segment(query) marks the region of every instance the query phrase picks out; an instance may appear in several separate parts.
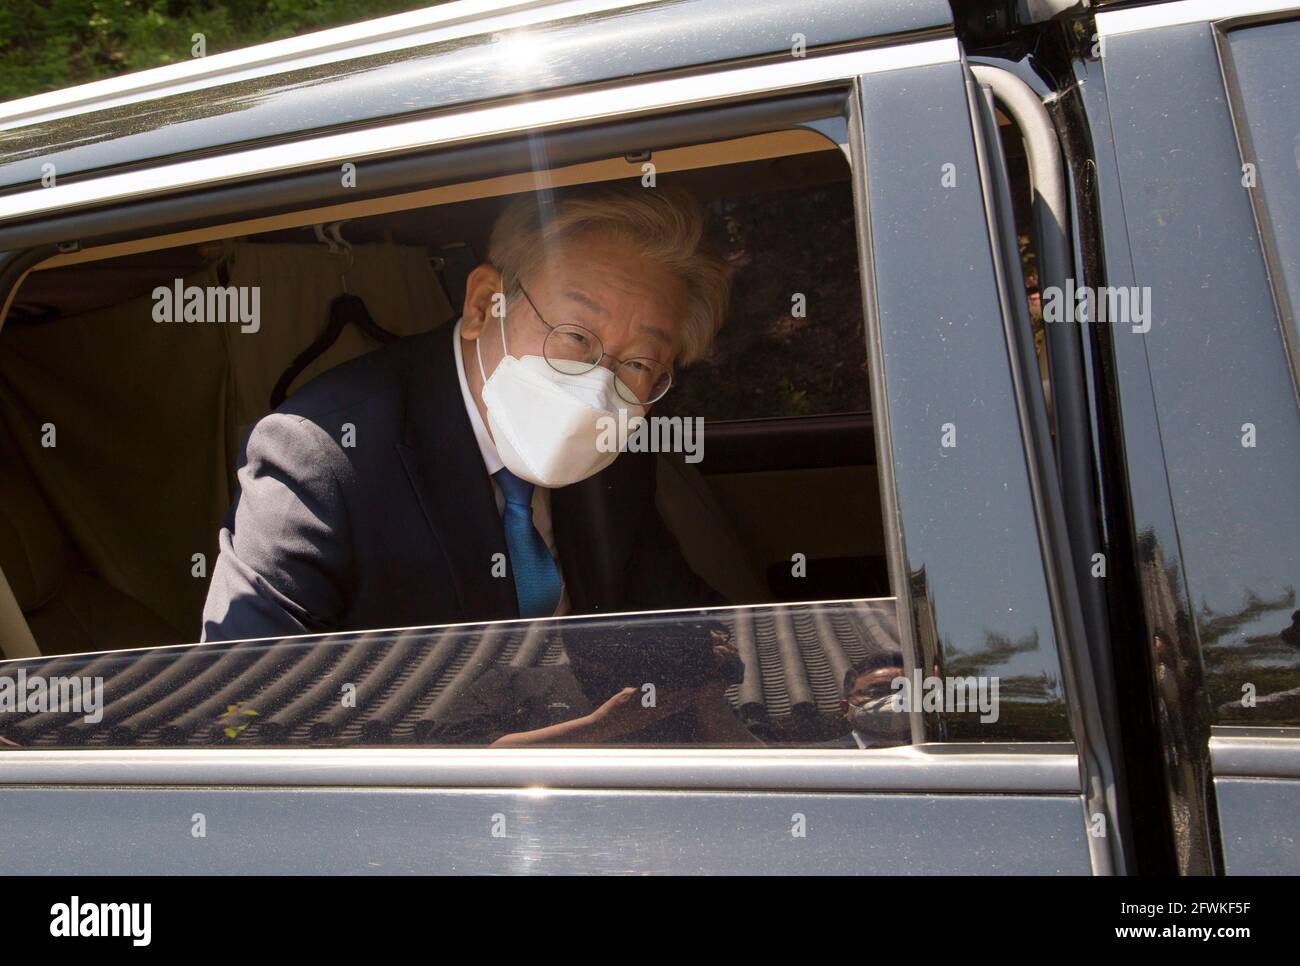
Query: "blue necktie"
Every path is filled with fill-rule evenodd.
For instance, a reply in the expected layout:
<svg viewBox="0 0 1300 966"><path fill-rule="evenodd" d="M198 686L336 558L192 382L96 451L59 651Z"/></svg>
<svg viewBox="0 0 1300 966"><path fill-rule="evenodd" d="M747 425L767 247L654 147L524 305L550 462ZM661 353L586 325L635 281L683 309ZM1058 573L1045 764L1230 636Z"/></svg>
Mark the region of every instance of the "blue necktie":
<svg viewBox="0 0 1300 966"><path fill-rule="evenodd" d="M558 566L533 522L532 509L533 484L523 480L503 468L493 475L504 496L503 524L520 613L520 617L548 617L553 615L560 599L563 581Z"/></svg>

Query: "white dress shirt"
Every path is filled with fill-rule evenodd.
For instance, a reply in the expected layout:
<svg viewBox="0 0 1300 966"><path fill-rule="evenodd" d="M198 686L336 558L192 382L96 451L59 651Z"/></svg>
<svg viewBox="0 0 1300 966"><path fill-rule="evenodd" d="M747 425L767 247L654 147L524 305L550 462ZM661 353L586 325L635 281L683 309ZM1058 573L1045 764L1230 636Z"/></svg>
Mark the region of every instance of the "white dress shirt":
<svg viewBox="0 0 1300 966"><path fill-rule="evenodd" d="M458 318L453 334L453 339L457 373L462 396L483 461L490 478L505 466L488 430L485 425L469 388L465 368L460 331L461 323ZM533 522L560 568L555 546L550 508L549 489L541 486L534 486L532 504ZM566 586L562 585L562 591L554 616L567 615L569 608ZM499 515L504 509L504 496L495 479L491 479Z"/></svg>

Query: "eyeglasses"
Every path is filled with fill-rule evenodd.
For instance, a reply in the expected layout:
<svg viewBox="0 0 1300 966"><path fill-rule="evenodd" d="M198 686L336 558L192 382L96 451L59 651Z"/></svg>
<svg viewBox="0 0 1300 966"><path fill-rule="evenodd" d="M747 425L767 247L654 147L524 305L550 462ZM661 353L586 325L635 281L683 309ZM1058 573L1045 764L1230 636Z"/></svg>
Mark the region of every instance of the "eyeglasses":
<svg viewBox="0 0 1300 966"><path fill-rule="evenodd" d="M893 687L893 681L898 679L888 680L875 682L863 689L855 689L845 696L846 702L855 707L859 707L893 695L897 689Z"/></svg>
<svg viewBox="0 0 1300 966"><path fill-rule="evenodd" d="M569 323L551 325L542 315L522 284L518 282L520 290L531 307L548 331L543 348L543 355L550 366L557 372L574 375L592 371L606 357L601 340L594 332L580 325ZM615 387L620 397L631 404L645 406L657 401L665 395L672 383L672 371L668 366L650 358L637 358L622 360L609 356L615 363Z"/></svg>
<svg viewBox="0 0 1300 966"><path fill-rule="evenodd" d="M894 693L890 688L874 688L866 692L856 692L845 698L846 703L855 708L860 708L889 697Z"/></svg>

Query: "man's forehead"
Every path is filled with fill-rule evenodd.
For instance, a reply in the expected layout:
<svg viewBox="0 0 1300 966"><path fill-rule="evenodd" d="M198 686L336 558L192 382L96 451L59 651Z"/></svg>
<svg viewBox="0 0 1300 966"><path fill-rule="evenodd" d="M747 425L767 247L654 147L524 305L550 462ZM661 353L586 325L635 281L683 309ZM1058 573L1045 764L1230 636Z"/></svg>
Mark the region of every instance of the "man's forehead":
<svg viewBox="0 0 1300 966"><path fill-rule="evenodd" d="M585 307L597 315L607 317L610 313L609 308L598 298L587 293L577 286L571 285L566 285L561 290L560 294Z"/></svg>
<svg viewBox="0 0 1300 966"><path fill-rule="evenodd" d="M675 303L676 299L666 298L664 288L647 282L642 286L619 285L618 280L597 271L589 281L575 278L569 273L557 274L549 286L555 297L566 300L569 307L583 309L591 321L626 321L638 334L642 334L668 347L675 347L676 340L674 333L678 327L681 309Z"/></svg>

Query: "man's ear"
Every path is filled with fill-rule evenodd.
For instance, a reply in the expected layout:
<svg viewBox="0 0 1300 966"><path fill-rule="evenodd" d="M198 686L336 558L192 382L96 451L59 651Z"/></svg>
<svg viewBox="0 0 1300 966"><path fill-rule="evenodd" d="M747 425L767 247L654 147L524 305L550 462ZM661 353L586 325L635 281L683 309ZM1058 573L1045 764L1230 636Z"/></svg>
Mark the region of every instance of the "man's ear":
<svg viewBox="0 0 1300 966"><path fill-rule="evenodd" d="M477 339L482 332L487 321L492 318L491 313L494 295L501 291L501 275L495 267L486 262L479 265L470 272L466 281L466 292L462 313L461 336L471 341Z"/></svg>

